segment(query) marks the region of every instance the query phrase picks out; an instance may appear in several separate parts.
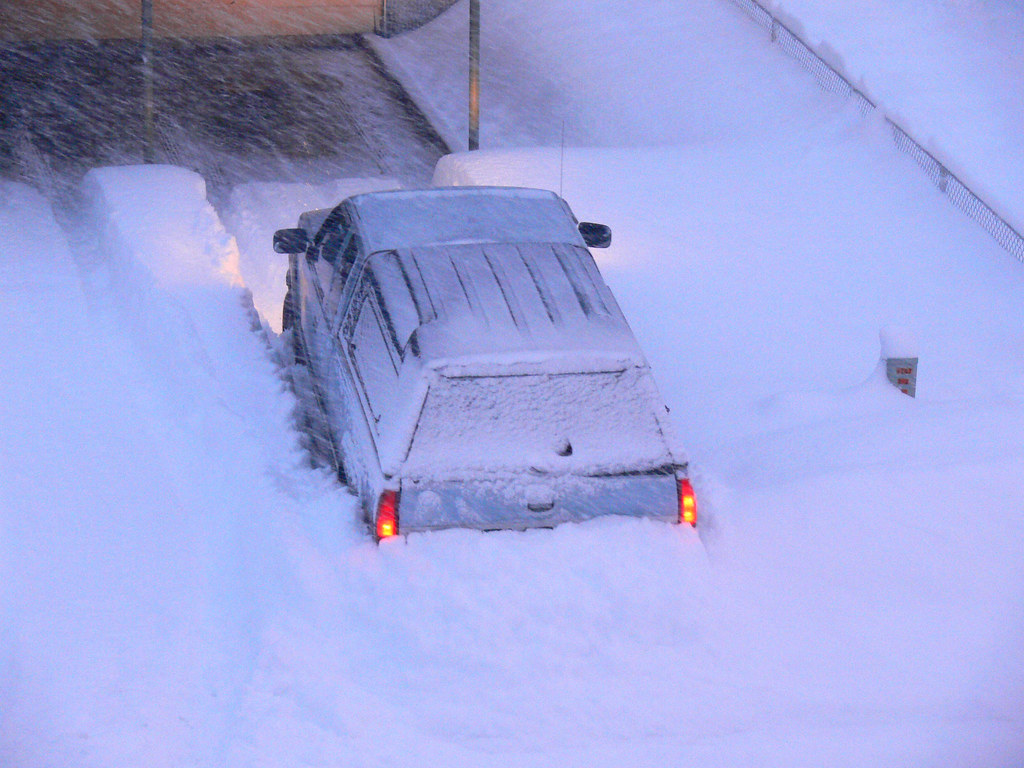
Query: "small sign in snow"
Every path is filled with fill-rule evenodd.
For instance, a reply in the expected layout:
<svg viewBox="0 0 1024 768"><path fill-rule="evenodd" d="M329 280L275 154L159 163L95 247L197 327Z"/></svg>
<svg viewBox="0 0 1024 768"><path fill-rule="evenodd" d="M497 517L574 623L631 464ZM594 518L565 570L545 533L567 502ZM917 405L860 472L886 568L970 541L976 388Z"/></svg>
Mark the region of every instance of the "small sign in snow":
<svg viewBox="0 0 1024 768"><path fill-rule="evenodd" d="M889 381L903 392L912 397L916 397L916 384L918 361L917 357L895 358L886 358L886 373Z"/></svg>

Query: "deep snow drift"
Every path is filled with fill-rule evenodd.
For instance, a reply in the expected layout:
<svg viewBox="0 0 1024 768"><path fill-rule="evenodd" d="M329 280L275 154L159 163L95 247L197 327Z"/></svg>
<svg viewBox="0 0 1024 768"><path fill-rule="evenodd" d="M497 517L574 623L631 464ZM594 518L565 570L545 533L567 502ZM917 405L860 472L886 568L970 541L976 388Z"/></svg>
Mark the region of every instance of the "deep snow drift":
<svg viewBox="0 0 1024 768"><path fill-rule="evenodd" d="M288 601L291 565L285 562L281 539L297 517L308 514L343 531L350 527L347 496L322 474L307 469L290 416L293 403L246 306L246 293L231 283L237 250L206 201L202 179L180 169L153 167L95 171L85 182L95 217L80 226L98 236L91 245L82 239L76 261L102 265L84 274L85 293L67 241L40 195L20 185L4 184L0 209L4 268L2 452L2 644L0 648L0 763L6 766L216 765L231 723L239 717L246 684L260 653L263 615L279 601Z"/></svg>
<svg viewBox="0 0 1024 768"><path fill-rule="evenodd" d="M172 168L100 169L84 185L91 211L64 233L38 193L6 182L0 190L3 393L0 406L0 761L15 767L388 765L1019 766L1024 758L1024 323L1024 272L982 232L955 213L865 119L820 92L728 4L653 2L643 15L629 2L485 3L485 144L495 151L451 157L435 173L441 183L504 182L561 189L579 217L611 224L616 240L597 260L648 356L692 460L704 519L700 543L673 525L613 519L526 533L447 532L374 546L356 525L352 499L300 451L286 379L286 342L261 329L239 277L270 324L280 303L282 260L270 250L269 232L369 181L238 187L219 218L194 175ZM460 134L462 75L435 67L440 43L463 50L465 4L414 36L380 44L436 117ZM909 399L885 383L877 366L880 328L893 323L910 329L920 344L919 398ZM557 149L564 116L568 149Z"/></svg>
<svg viewBox="0 0 1024 768"><path fill-rule="evenodd" d="M1024 209L1019 191L1024 185L1024 149L1019 139L1024 117L1024 6L1004 0L959 0L945 3L932 0L872 0L855 3L839 3L828 0L776 0L764 4L790 23L802 38L849 78L884 111L956 173L1020 231L1024 230Z"/></svg>

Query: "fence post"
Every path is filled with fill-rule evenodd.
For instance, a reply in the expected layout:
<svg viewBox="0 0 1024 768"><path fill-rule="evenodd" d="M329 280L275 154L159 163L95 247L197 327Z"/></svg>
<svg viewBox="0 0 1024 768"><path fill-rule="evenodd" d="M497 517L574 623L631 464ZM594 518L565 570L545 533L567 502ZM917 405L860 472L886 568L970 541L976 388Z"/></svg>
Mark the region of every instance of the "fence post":
<svg viewBox="0 0 1024 768"><path fill-rule="evenodd" d="M144 141L143 154L144 162L148 164L154 162L154 122L152 54L153 48L153 0L142 0L142 16L141 20L142 32L143 111L144 115Z"/></svg>
<svg viewBox="0 0 1024 768"><path fill-rule="evenodd" d="M469 124L468 147L470 151L479 149L480 99L480 0L470 0L469 11L470 15L469 38Z"/></svg>

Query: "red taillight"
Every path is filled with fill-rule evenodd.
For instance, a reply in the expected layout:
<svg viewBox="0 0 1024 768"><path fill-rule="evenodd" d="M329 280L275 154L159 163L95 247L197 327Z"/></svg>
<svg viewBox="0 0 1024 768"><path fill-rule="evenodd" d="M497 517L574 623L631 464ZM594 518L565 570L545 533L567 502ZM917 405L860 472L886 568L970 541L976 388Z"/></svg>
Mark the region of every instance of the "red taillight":
<svg viewBox="0 0 1024 768"><path fill-rule="evenodd" d="M689 524L694 527L697 525L697 509L695 493L689 480L684 478L678 480L679 509L679 520L680 524Z"/></svg>
<svg viewBox="0 0 1024 768"><path fill-rule="evenodd" d="M384 490L379 499L376 520L376 536L378 540L398 535L398 492L394 490Z"/></svg>

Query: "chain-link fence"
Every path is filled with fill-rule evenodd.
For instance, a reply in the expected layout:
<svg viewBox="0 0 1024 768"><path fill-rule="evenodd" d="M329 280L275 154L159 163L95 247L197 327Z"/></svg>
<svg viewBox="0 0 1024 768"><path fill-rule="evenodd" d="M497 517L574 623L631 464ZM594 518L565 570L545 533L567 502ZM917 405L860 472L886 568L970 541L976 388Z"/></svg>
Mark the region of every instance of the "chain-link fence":
<svg viewBox="0 0 1024 768"><path fill-rule="evenodd" d="M998 243L1019 260L1024 261L1024 238L1009 224L897 124L887 118L896 147L912 157L950 201L955 206L981 225ZM769 34L771 39L809 71L824 90L845 97L855 99L862 112L866 113L876 108L875 104L812 50L784 24L755 0L732 0Z"/></svg>

